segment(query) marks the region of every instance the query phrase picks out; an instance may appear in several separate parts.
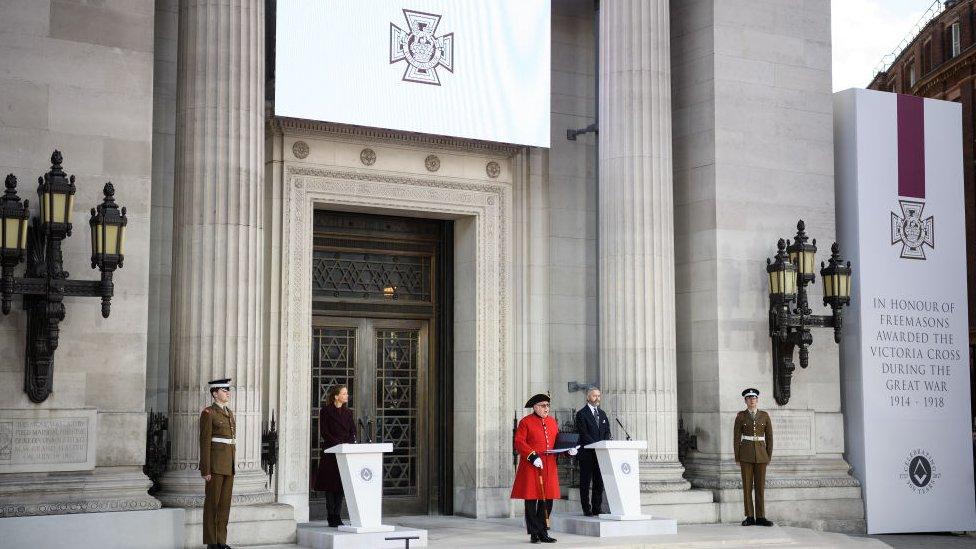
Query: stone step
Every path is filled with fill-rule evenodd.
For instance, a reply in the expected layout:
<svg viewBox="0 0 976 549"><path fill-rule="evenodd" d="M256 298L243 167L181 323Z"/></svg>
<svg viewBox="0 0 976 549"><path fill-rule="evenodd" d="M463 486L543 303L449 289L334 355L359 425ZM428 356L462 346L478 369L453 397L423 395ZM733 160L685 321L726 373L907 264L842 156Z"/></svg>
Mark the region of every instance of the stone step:
<svg viewBox="0 0 976 549"><path fill-rule="evenodd" d="M695 489L690 490L661 492L641 492L641 505L672 504L689 504L710 503L714 503L714 495L711 490Z"/></svg>
<svg viewBox="0 0 976 549"><path fill-rule="evenodd" d="M645 492L641 493L642 512L657 517L665 517L677 520L679 524L699 524L719 522L719 506L714 501L714 496L712 490L694 489L692 490L661 492ZM566 500L557 500L554 504L554 513L560 513L570 515L580 514L581 510L578 489L571 489Z"/></svg>
<svg viewBox="0 0 976 549"><path fill-rule="evenodd" d="M229 519L227 543L232 546L291 544L297 542L296 525L292 506L283 504L265 504L263 505L248 505L232 506ZM186 520L184 534L184 547L203 547L202 538L203 533L202 524L203 509L199 508L186 509Z"/></svg>

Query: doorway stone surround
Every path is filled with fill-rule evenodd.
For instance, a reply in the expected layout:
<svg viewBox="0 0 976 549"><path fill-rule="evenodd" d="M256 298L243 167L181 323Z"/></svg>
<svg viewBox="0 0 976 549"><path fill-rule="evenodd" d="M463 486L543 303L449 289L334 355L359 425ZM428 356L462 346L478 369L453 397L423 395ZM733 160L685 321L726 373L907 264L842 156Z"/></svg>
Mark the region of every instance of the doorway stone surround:
<svg viewBox="0 0 976 549"><path fill-rule="evenodd" d="M276 487L279 502L294 505L297 522L308 520L312 294L311 276L313 213L316 208L380 214L455 220L454 381L453 456L454 513L474 517L502 516L508 513L507 491L511 483L510 434L505 422L512 407L513 360L512 355L512 167L521 149L509 146L285 119L271 119L269 133L268 237L272 259L266 272L268 292L268 406L279 420L279 457Z"/></svg>

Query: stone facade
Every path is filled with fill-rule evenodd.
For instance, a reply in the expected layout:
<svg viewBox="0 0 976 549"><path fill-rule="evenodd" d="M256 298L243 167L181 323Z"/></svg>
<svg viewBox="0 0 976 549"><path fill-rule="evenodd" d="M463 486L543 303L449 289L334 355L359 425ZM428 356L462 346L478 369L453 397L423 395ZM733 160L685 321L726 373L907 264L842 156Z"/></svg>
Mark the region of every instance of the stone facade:
<svg viewBox="0 0 976 549"><path fill-rule="evenodd" d="M776 454L767 475L767 507L771 520L841 529L863 529L863 507L858 486L843 458L844 443L839 384L838 349L829 332L815 333L809 368L795 373L789 406L778 407L772 397L772 376L764 258L773 255L776 239L793 236L797 219L804 218L808 233L818 239L821 259L834 238L832 95L830 85L830 21L828 0L799 3L700 0L684 2L672 14L675 228L679 407L687 429L697 434L698 448L688 456L686 475L694 486L713 489L720 504L722 522L742 519L740 470L733 459L732 432L734 414L744 408L740 390L753 385L761 390L760 406L770 412L777 436ZM819 304L822 286L812 285L810 303Z"/></svg>
<svg viewBox="0 0 976 549"><path fill-rule="evenodd" d="M571 382L604 384L608 407L652 444L642 460L645 510L690 522L739 521L738 470L732 460L731 425L744 385L772 393L763 259L801 216L824 250L834 235L829 2L650 0L604 7L599 25L591 0L553 0L551 147L540 149L274 117L264 93L263 2L184 2L165 0L92 5L64 0L0 1L0 170L20 175L24 197L55 146L64 152L68 171L79 176L76 223L109 178L129 211L130 238L125 268L118 272L112 318L100 320L97 300L69 299L52 397L41 408L97 410L98 442L94 470L60 473L58 483L106 487L104 499L41 495L36 489L53 481L42 472L0 473L0 503L22 515L159 508L159 501L144 494L145 411L169 412L173 452L160 497L167 505L186 506L186 544L199 538L201 485L195 470L194 417L207 399L201 386L211 377L233 376L239 387L234 405L241 419L239 504L232 516L238 536L263 531L269 543L294 540L294 524L308 519L311 222L314 207L455 220L454 430L453 463L454 513L477 517L507 516L519 512L507 497L513 475L509 431L527 395L549 391L561 423L584 401ZM845 463L836 347L828 335L816 334L810 368L796 374L793 399L785 409L763 399L781 435L767 493L771 520L803 515L803 525L856 530L863 515L860 492ZM16 309L1 321L0 409L30 409L21 387L24 319ZM260 468L258 435L273 412L280 429L279 467L269 483ZM87 273L87 239L83 231L66 246L69 272ZM677 419L699 439L683 467L677 460ZM227 34L246 46L246 57L207 47L208 39ZM201 97L210 113L236 123L210 127L197 111ZM566 139L566 130L585 128L600 117L600 131ZM203 250L229 250L214 266ZM234 147L204 147L208 139Z"/></svg>
<svg viewBox="0 0 976 549"><path fill-rule="evenodd" d="M94 469L49 474L42 472L0 474L0 517L157 509L160 503L146 494L150 481L142 474L146 438L145 393L147 339L151 180L153 127L154 1L87 3L62 0L14 0L0 3L0 172L18 176L20 197L30 199L35 216L37 211L36 179L50 168L50 154L55 148L63 152L65 171L77 176L73 215L74 236L64 240L64 267L74 279L98 280L99 274L91 269L87 211L101 201L102 186L109 180L115 185L118 202L129 210L125 265L115 273L115 295L110 318L102 319L98 298L65 298L66 317L60 326L60 346L55 355L53 394L40 405L30 403L23 389L26 317L16 297L10 314L0 318L0 419L5 410L47 410L59 413L97 411L97 428L90 440L96 445Z"/></svg>

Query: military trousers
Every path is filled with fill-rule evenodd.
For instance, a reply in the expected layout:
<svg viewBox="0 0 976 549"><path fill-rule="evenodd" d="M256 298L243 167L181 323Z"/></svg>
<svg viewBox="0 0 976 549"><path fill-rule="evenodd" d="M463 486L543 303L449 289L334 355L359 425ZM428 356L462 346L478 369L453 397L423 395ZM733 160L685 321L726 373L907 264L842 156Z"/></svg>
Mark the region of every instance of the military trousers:
<svg viewBox="0 0 976 549"><path fill-rule="evenodd" d="M524 507L526 527L527 533L531 535L546 536L548 531L548 527L546 523L546 517L550 516L553 504L553 500L524 500Z"/></svg>
<svg viewBox="0 0 976 549"><path fill-rule="evenodd" d="M211 480L205 483L205 498L203 514L203 544L227 544L227 531L233 486L234 475L211 474Z"/></svg>
<svg viewBox="0 0 976 549"><path fill-rule="evenodd" d="M764 489L767 463L755 463L739 462L743 487L744 509L746 517L765 518L764 501ZM755 494L755 506L753 506L753 491Z"/></svg>

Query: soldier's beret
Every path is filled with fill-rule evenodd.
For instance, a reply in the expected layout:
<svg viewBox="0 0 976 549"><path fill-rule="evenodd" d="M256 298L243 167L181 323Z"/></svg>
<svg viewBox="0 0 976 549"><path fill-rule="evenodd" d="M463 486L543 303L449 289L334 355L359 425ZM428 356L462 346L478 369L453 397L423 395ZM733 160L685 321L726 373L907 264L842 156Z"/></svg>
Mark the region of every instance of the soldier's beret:
<svg viewBox="0 0 976 549"><path fill-rule="evenodd" d="M551 399L548 395L539 393L535 395L528 400L525 405L525 408L531 408L535 405L542 402L550 402Z"/></svg>
<svg viewBox="0 0 976 549"><path fill-rule="evenodd" d="M748 388L742 391L742 396L745 397L749 397L751 396L758 397L760 393L758 389L752 388Z"/></svg>

